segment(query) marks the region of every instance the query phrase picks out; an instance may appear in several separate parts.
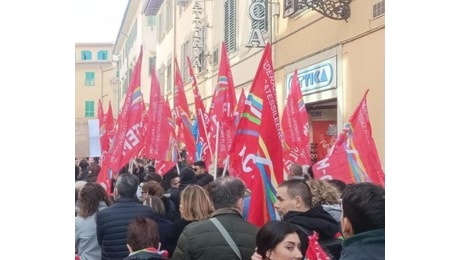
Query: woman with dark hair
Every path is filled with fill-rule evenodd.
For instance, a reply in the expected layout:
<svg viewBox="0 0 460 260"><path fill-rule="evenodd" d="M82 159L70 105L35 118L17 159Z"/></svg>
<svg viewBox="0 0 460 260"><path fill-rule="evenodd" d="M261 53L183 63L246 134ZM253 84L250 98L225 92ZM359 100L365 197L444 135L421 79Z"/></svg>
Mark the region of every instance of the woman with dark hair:
<svg viewBox="0 0 460 260"><path fill-rule="evenodd" d="M258 259L269 260L302 259L302 254L300 250L301 246L301 242L296 228L287 222L281 221L269 221L258 231L256 238L256 251L251 258L252 260Z"/></svg>
<svg viewBox="0 0 460 260"><path fill-rule="evenodd" d="M75 220L75 245L77 253L80 257L80 259L101 259L101 249L97 241L96 224L95 218L98 212L111 204L106 191L100 184L94 182L92 183L86 183L81 189L78 196L79 204L79 210Z"/></svg>

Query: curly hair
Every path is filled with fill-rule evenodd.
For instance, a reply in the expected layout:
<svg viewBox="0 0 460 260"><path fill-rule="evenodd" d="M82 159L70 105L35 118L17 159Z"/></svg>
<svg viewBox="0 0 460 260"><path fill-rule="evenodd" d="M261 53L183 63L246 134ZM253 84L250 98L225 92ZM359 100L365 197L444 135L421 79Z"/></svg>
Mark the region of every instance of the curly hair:
<svg viewBox="0 0 460 260"><path fill-rule="evenodd" d="M156 196L160 198L162 198L164 194L164 190L160 183L159 183L156 181L149 181L145 183L144 183L142 187L142 192L146 192L151 196Z"/></svg>
<svg viewBox="0 0 460 260"><path fill-rule="evenodd" d="M108 207L111 203L105 190L99 183L93 182L89 182L84 185L79 193L80 210L79 208L78 216L86 218L98 212L99 206L99 202L104 201Z"/></svg>
<svg viewBox="0 0 460 260"><path fill-rule="evenodd" d="M330 205L339 204L340 198L340 192L337 187L325 180L320 180L314 179L312 180L308 180L307 183L311 189L312 195L312 208L317 206L324 205Z"/></svg>

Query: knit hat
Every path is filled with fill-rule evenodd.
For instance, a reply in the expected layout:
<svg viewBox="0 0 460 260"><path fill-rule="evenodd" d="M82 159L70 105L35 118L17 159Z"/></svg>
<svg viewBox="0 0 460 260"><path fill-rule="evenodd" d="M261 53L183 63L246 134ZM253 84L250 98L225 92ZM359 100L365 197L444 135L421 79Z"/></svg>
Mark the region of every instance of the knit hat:
<svg viewBox="0 0 460 260"><path fill-rule="evenodd" d="M195 174L193 170L189 167L185 167L180 170L180 178L181 184L185 185L192 184L196 184L197 182Z"/></svg>

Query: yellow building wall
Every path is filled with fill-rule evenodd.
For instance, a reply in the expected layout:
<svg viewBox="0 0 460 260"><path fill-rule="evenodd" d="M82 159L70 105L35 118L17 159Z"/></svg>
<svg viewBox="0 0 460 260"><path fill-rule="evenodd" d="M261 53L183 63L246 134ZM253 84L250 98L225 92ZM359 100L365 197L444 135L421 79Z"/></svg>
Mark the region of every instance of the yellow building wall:
<svg viewBox="0 0 460 260"><path fill-rule="evenodd" d="M363 96L366 89L370 90L367 98L369 115L375 142L383 168L385 168L385 73L385 15L372 19L372 5L376 2L371 0L357 0L351 2L351 15L348 21L330 19L315 11L310 10L301 12L290 17L283 18L283 1L279 1L281 5L279 18L274 20L274 32L272 49L278 98L279 110L283 107L287 96L286 75L293 71L293 67L300 69L304 68L305 61L313 57L317 57L324 53L337 51L337 88L333 90L320 92L317 96L337 96L337 121L339 130L341 130L343 123L348 120Z"/></svg>
<svg viewBox="0 0 460 260"><path fill-rule="evenodd" d="M343 93L344 115L344 119L348 119L351 115L362 98L366 90L369 89L367 97L369 117L373 132L373 137L379 154L383 169L385 164L385 48L384 44L385 38L384 29L383 29L348 43L343 46L343 84L344 88Z"/></svg>

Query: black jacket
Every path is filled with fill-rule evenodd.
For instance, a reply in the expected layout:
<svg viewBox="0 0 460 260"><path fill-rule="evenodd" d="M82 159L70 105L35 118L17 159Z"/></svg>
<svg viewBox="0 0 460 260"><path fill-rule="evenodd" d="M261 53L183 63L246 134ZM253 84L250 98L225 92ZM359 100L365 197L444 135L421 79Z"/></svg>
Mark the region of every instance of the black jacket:
<svg viewBox="0 0 460 260"><path fill-rule="evenodd" d="M96 219L97 231L97 236L98 242L101 247L101 259L109 259L111 260L122 259L128 256L129 252L127 246L127 229L130 222L139 216L142 217L148 217L155 221L155 215L152 209L137 202L135 198L121 198L116 200L112 206L98 212Z"/></svg>
<svg viewBox="0 0 460 260"><path fill-rule="evenodd" d="M210 174L207 171L205 174L197 175L196 174L197 184L203 187L204 186L205 186L214 180L214 177Z"/></svg>
<svg viewBox="0 0 460 260"><path fill-rule="evenodd" d="M174 220L172 231L167 235L166 242L171 248L171 249L167 251L171 254L169 255L172 256L177 245L177 241L178 241L180 235L186 226L190 223L192 223L192 221L188 221L181 218L180 218L175 221Z"/></svg>
<svg viewBox="0 0 460 260"><path fill-rule="evenodd" d="M340 232L340 227L338 222L326 211L320 206L318 206L309 210L305 212L297 212L291 211L286 214L283 219L285 221L300 226L300 230L304 233L306 231L311 234L315 231L319 234L319 239L330 239L334 238L337 233ZM307 249L308 243L308 239L307 234L299 236L302 243L301 251L303 255Z"/></svg>

